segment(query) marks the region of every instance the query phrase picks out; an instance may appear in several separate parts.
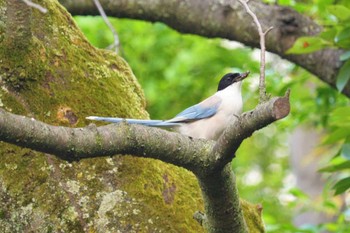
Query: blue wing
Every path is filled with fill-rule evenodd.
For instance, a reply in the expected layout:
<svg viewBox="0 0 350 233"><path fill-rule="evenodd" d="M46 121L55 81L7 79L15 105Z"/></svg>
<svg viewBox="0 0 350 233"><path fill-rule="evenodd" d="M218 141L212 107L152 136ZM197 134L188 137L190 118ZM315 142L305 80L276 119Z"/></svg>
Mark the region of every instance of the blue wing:
<svg viewBox="0 0 350 233"><path fill-rule="evenodd" d="M188 122L210 117L216 114L221 103L221 99L217 96L213 96L205 100L200 103L190 107L181 112L173 118L167 121L168 122L179 122L177 123L184 122Z"/></svg>
<svg viewBox="0 0 350 233"><path fill-rule="evenodd" d="M154 127L172 127L180 125L184 122L189 122L205 118L208 118L216 114L218 110L221 103L221 98L215 95L208 98L200 103L190 107L181 112L173 118L169 120L165 121L161 120L146 120L130 119L122 118L106 117L90 116L85 118L91 120L103 121L113 123L118 123L124 121L130 124L137 124L149 126Z"/></svg>

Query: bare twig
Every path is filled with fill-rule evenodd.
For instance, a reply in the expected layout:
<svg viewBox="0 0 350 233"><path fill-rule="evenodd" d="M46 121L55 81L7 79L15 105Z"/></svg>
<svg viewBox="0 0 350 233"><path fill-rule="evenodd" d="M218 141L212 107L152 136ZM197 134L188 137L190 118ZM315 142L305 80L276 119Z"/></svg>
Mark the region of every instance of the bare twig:
<svg viewBox="0 0 350 233"><path fill-rule="evenodd" d="M29 6L37 9L41 12L43 13L47 13L48 10L40 5L32 2L33 1L27 0L21 0Z"/></svg>
<svg viewBox="0 0 350 233"><path fill-rule="evenodd" d="M266 50L265 43L265 37L268 32L274 28L272 27L269 28L264 32L260 23L255 13L251 11L251 10L248 5L249 0L238 0L244 7L249 15L253 18L253 20L257 27L259 36L260 38L260 47L261 51L260 56L260 71L259 88L259 92L260 96L259 101L260 103L263 102L267 101L268 98L266 94L265 77L265 54Z"/></svg>
<svg viewBox="0 0 350 233"><path fill-rule="evenodd" d="M114 43L109 46L108 45L108 49L111 49L118 53L119 48L120 44L119 38L117 33L115 29L109 20L104 10L99 1L100 0L93 0L98 10L104 21L111 31L113 35L114 39Z"/></svg>

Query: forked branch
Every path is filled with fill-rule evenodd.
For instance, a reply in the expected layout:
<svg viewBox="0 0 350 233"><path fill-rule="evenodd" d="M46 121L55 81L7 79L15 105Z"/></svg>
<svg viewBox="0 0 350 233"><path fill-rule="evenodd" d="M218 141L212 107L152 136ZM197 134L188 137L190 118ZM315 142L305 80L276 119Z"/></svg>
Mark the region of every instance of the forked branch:
<svg viewBox="0 0 350 233"><path fill-rule="evenodd" d="M260 40L260 50L261 48L260 57L260 69L259 90L259 101L260 103L264 102L268 100L268 97L266 93L265 76L265 63L266 65L265 58L266 49L265 44L265 37L269 31L270 31L274 28L273 27L269 27L266 31L263 31L262 27L255 13L251 11L248 4L249 0L239 0L239 2L243 5L247 12L252 18L257 28Z"/></svg>

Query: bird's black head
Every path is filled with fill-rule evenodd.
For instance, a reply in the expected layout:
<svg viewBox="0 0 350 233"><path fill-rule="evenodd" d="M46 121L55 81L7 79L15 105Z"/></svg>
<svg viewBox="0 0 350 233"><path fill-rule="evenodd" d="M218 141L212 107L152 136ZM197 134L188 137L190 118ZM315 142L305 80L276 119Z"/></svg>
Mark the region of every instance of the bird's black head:
<svg viewBox="0 0 350 233"><path fill-rule="evenodd" d="M249 75L249 71L248 71L244 73L229 73L224 75L221 79L218 86L218 91L222 90L234 83L238 82L244 79Z"/></svg>

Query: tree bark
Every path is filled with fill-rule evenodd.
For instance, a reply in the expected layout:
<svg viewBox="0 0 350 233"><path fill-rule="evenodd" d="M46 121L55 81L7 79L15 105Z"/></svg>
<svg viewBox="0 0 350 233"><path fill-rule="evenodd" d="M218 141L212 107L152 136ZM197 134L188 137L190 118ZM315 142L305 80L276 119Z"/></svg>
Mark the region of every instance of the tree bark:
<svg viewBox="0 0 350 233"><path fill-rule="evenodd" d="M290 110L288 92L285 97L276 97L257 106L254 110L244 113L231 123L217 141L197 139L160 129L138 125L130 125L126 123L114 124L98 127L93 124L83 128L76 128L52 126L28 117L12 114L0 108L0 140L38 151L55 155L61 159L69 161L78 161L82 159L109 156L117 154L125 155L130 154L139 157L158 159L189 170L202 178L222 170L234 157L234 154L242 142L256 131L288 115Z"/></svg>
<svg viewBox="0 0 350 233"><path fill-rule="evenodd" d="M192 217L194 211L203 209L200 190L195 177L186 170L160 161L128 156L118 156L87 159L72 163L67 162L48 154L16 146L0 141L0 232L115 232L119 230L124 232L151 231L174 232L203 232L203 229ZM7 111L25 116L32 122L31 117L51 125L71 127L82 127L88 124L84 117L91 114L110 115L138 118L148 118L148 114L145 110L145 101L143 92L127 63L114 53L92 47L86 40L67 11L54 0L39 1L49 11L45 15L36 9L28 8L21 0L0 1L0 106ZM24 132L25 126L18 131Z"/></svg>
<svg viewBox="0 0 350 233"><path fill-rule="evenodd" d="M254 110L244 114L231 123L217 142L195 139L159 129L136 125L121 124L98 127L93 125L83 128L74 128L51 126L33 119L12 114L0 109L0 140L47 153L53 154L62 159L69 161L75 161L92 157L109 156L116 154L130 154L140 157L154 158L183 167L193 172L199 180L205 207L205 220L203 224L208 231L217 233L226 232L247 232L247 226L244 220L234 176L231 170L230 162L236 150L243 140L248 137L255 131L277 120L285 117L289 112L289 100L287 96L279 98L274 98L267 102L260 105ZM264 229L259 225L249 225L249 229ZM248 222L251 216L245 215Z"/></svg>
<svg viewBox="0 0 350 233"><path fill-rule="evenodd" d="M1 105L8 111L0 110L0 174L0 198L6 203L1 210L0 229L7 231L84 231L88 232L156 230L165 231L198 232L202 230L191 218L194 211L202 208L198 185L191 174L182 169L153 160L138 159L127 156L114 156L117 152L122 155L132 154L136 156L160 159L192 171L199 179L205 203L207 229L211 232L247 232L247 225L250 231L264 232L261 222L250 225L250 210L259 211L243 204L244 221L236 187L229 163L242 140L251 135L254 131L288 115L289 111L289 101L287 97L274 98L258 107L255 111L246 113L230 126L218 142L191 139L185 136L161 130L123 124L99 127L71 128L85 125L84 118L87 112L102 115L112 115L110 108L117 116L146 118L143 94L127 64L119 57L113 53L93 48L85 39L65 10L53 0L44 2L48 15L32 10L21 12L22 8L15 0L0 3L0 9L6 9L7 16L0 15L5 27L0 29L5 38L0 41ZM19 13L29 21L24 31L30 38L24 37L19 25L14 33L8 20ZM76 163L67 163L48 154L44 156L36 151L53 154L62 159L70 162L85 159ZM34 151L13 146L5 142L34 149ZM5 45L10 41L15 44L10 51ZM26 45L24 52L16 43ZM223 222L230 222L226 227L220 227ZM113 156L112 158L94 158L99 156ZM6 111L29 116L18 116ZM238 129L238 135L232 132ZM44 121L50 125L33 119Z"/></svg>
<svg viewBox="0 0 350 233"><path fill-rule="evenodd" d="M106 12L110 16L125 18L139 19L154 22L162 22L182 33L187 33L196 34L207 37L219 37L241 42L248 46L259 47L259 37L252 19L247 14L239 2L230 0L206 0L202 1L198 0L187 0L157 1L153 0L143 1L123 0L119 1L105 0L100 1ZM284 58L304 68L332 87L336 89L336 76L342 64L339 60L339 56L344 52L338 49L326 49L309 54L297 55L289 55L285 53L287 49L291 47L296 39L301 36L308 36L317 34L322 31L322 27L318 25L306 16L302 15L290 8L276 5L268 5L261 2L250 0L249 4L253 12L255 12L265 30L272 26L274 29L268 33L266 40L266 47L268 51L275 53ZM83 0L59 0L73 15L99 15L98 11L91 1ZM348 83L342 92L345 96L350 97L350 83Z"/></svg>
<svg viewBox="0 0 350 233"><path fill-rule="evenodd" d="M237 229L233 232L242 233L249 232L243 217L243 213L240 202L235 178L230 163L227 163L225 168L208 176L198 177L204 202L205 210L205 219L203 223L208 232L222 233L227 232L232 232L232 229ZM226 220L231 219L231 222Z"/></svg>

